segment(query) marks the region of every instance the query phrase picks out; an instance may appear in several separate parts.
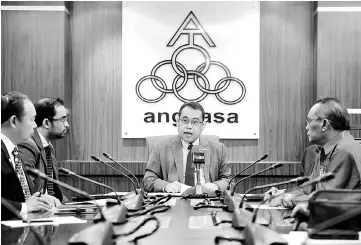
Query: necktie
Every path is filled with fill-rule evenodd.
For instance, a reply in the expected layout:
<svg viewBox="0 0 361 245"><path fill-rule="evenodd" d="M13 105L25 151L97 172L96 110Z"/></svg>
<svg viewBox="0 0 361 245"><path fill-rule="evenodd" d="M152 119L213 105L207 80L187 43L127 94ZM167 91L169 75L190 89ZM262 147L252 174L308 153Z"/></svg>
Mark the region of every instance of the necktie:
<svg viewBox="0 0 361 245"><path fill-rule="evenodd" d="M46 163L47 176L51 178L53 178L53 162L51 154L52 150L51 147L52 149L51 145L49 145L45 147L44 148L46 154L46 158L47 164ZM53 182L47 181L47 191L49 195L54 195L54 189Z"/></svg>
<svg viewBox="0 0 361 245"><path fill-rule="evenodd" d="M15 166L15 170L21 185L25 199L26 200L31 196L30 189L23 169L21 157L20 159L19 154L17 147L15 147L12 153L14 157Z"/></svg>
<svg viewBox="0 0 361 245"><path fill-rule="evenodd" d="M320 148L319 165L320 169L319 173L321 177L322 176L327 172L327 164L325 152L323 147L321 148ZM316 188L316 190L320 190L324 189L323 184L321 183L317 183Z"/></svg>
<svg viewBox="0 0 361 245"><path fill-rule="evenodd" d="M185 184L190 186L194 186L195 183L194 178L194 169L192 167L191 150L193 146L193 144L189 144L188 149L189 151L187 157L186 165L185 180Z"/></svg>

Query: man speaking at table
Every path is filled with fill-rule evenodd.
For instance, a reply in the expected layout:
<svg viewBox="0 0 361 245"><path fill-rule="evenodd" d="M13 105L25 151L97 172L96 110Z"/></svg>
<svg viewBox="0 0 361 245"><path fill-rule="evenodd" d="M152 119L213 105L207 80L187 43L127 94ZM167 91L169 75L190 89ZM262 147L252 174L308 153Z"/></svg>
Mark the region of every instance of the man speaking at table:
<svg viewBox="0 0 361 245"><path fill-rule="evenodd" d="M200 173L200 178L202 186L212 191L225 189L227 186L231 177L231 170L226 158L226 150L224 144L212 139L206 139L201 134L206 125L204 108L198 102L190 102L182 105L179 111L179 115L177 119L178 135L166 139L157 143L150 154L147 165L143 181L144 185L146 191L178 193L190 187L195 185L194 167L192 165L191 152L192 146L199 145L205 148L205 163L202 167Z"/></svg>

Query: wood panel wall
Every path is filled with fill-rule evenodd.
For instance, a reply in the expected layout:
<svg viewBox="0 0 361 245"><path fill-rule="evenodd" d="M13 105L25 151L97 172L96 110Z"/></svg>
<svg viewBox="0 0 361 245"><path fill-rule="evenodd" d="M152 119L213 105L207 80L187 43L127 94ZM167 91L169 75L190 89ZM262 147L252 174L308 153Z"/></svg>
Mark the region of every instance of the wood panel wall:
<svg viewBox="0 0 361 245"><path fill-rule="evenodd" d="M69 77L70 73L69 60L69 15L63 11L10 11L6 10L1 12L1 33L2 39L1 44L1 92L5 93L13 90L21 92L29 96L34 103L41 98L46 97L56 97L65 98L65 106L71 107L69 99L72 94L68 86L70 82ZM2 6L64 6L64 2L1 2ZM63 139L54 143L58 156L64 156L66 152L67 139Z"/></svg>
<svg viewBox="0 0 361 245"><path fill-rule="evenodd" d="M135 167L140 179L147 159L147 151L145 139L121 139L122 77L122 48L122 9L121 2L69 2L68 5L70 16L63 12L36 12L2 11L2 91L17 90L29 95L34 101L46 96L55 96L65 98L66 106L71 109L70 122L70 133L64 139L57 142L57 158L64 166L78 168L77 172L110 184L120 190L129 188L122 179L88 162L93 154L98 156L104 151L110 153L116 159ZM299 162L302 158L303 150L308 144L306 136L305 119L309 109L317 97L331 95L339 97L350 108L360 108L358 92L360 91L360 49L357 44L360 39L360 17L355 15L339 16L324 13L313 16L314 2L261 2L260 15L260 140L221 140L227 147L228 160L232 162L233 172L264 154L269 154L268 165L278 161L286 162L288 167L278 174L264 175L245 183L241 190L252 184L261 184L296 176L299 172ZM68 177L62 176L67 182L79 185ZM98 192L100 189L89 189L90 193ZM83 188L91 188L87 184Z"/></svg>
<svg viewBox="0 0 361 245"><path fill-rule="evenodd" d="M318 7L328 7L331 12L317 12L317 31L315 34L317 38L316 48L317 52L317 63L316 67L317 77L317 98L321 98L327 96L333 96L339 98L347 108L361 108L361 16L361 12L343 12L342 7L361 7L361 2L319 2ZM353 125L361 125L361 115L351 115L351 121ZM357 137L361 137L359 129L351 132Z"/></svg>

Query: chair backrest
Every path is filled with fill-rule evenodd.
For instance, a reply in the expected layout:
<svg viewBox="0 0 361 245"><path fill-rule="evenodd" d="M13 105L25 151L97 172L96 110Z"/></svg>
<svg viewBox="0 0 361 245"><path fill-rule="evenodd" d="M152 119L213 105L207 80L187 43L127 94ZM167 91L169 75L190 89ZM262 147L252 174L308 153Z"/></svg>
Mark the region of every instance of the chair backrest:
<svg viewBox="0 0 361 245"><path fill-rule="evenodd" d="M160 142L165 140L169 138L175 137L177 135L161 135L159 136L152 136L146 137L146 141L148 152L148 156L149 158L150 154L154 148L154 146ZM215 135L201 135L201 137L212 140L219 141L219 136Z"/></svg>

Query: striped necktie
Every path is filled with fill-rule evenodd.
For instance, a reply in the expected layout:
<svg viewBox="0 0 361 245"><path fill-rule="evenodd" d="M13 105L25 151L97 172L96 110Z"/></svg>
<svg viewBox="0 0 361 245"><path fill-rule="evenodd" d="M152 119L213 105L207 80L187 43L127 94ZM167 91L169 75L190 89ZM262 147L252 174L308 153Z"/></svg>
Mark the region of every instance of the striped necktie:
<svg viewBox="0 0 361 245"><path fill-rule="evenodd" d="M21 185L25 199L26 201L31 195L31 194L29 186L24 172L21 157L20 159L18 149L16 146L12 152L12 153L14 157L15 166L15 170Z"/></svg>
<svg viewBox="0 0 361 245"><path fill-rule="evenodd" d="M49 143L49 145L45 147L44 148L46 154L46 158L47 164L46 163L47 176L51 178L53 178L53 167L52 152L52 147ZM54 195L54 187L53 182L49 181L47 181L47 191L49 195Z"/></svg>

